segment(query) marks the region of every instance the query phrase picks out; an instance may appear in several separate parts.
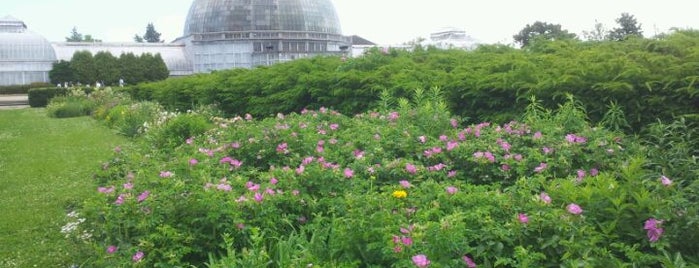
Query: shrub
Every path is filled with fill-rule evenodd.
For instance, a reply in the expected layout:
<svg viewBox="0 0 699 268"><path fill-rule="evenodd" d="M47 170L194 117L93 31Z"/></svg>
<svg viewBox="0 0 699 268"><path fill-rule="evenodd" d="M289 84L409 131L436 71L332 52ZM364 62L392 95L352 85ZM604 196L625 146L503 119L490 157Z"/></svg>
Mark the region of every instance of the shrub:
<svg viewBox="0 0 699 268"><path fill-rule="evenodd" d="M681 208L691 203L694 189L662 184L661 173L645 168L644 150L631 138L588 125L574 97L555 112L531 104L523 121L504 124L484 123L464 126L441 109L438 98L404 100L397 110L383 110L349 117L325 108L256 121L251 118L215 119L216 128L183 140L194 126L202 126L205 118L197 114L162 115L148 126L155 138L162 133L168 147L158 148L151 138L139 149L118 151L113 159L95 174L98 189L80 211L88 219L81 227L93 234L93 251L88 266L133 266L134 255L141 266L245 266L302 267L312 264L324 267L411 267L414 256L422 255L438 267L463 267L465 257L483 267L523 267L580 266L599 267L680 265L699 262L690 251L683 249L680 233L692 229L695 215ZM136 108L129 106L114 106L114 118L123 117Z"/></svg>
<svg viewBox="0 0 699 268"><path fill-rule="evenodd" d="M205 116L193 113L188 113L186 114L180 114L168 120L156 129L149 133L149 138L157 148L173 148L180 145L186 139L203 134L212 127L212 125Z"/></svg>
<svg viewBox="0 0 699 268"><path fill-rule="evenodd" d="M28 95L28 100L30 107L46 107L51 99L57 96L62 96L67 95L68 89L64 88L34 88L29 90Z"/></svg>

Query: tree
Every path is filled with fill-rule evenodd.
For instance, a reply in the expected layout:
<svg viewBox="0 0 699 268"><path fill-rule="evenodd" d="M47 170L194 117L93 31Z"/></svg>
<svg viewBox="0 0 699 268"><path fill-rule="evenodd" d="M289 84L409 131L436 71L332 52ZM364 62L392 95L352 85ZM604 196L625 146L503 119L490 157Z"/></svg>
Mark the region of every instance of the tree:
<svg viewBox="0 0 699 268"><path fill-rule="evenodd" d="M95 54L94 58L96 73L96 80L101 81L108 85L116 85L120 77L119 67L118 63L118 59L109 52L102 51Z"/></svg>
<svg viewBox="0 0 699 268"><path fill-rule="evenodd" d="M521 47L527 47L530 43L536 39L557 40L576 39L577 37L574 33L570 33L566 30L562 30L561 25L559 24L550 24L545 22L537 21L530 25L528 24L517 34L513 36L514 41L520 44Z"/></svg>
<svg viewBox="0 0 699 268"><path fill-rule="evenodd" d="M76 51L72 57L70 65L74 72L76 80L84 84L90 84L94 83L97 79L97 75L95 62L92 54L88 51Z"/></svg>
<svg viewBox="0 0 699 268"><path fill-rule="evenodd" d="M608 32L605 28L603 24L595 20L595 24L594 28L590 31L583 31L583 36L586 40L591 41L602 41L606 39L607 37L607 32Z"/></svg>
<svg viewBox="0 0 699 268"><path fill-rule="evenodd" d="M162 42L160 39L161 33L157 32L154 27L153 23L149 23L146 28L146 32L143 37L144 40L149 43L158 43Z"/></svg>
<svg viewBox="0 0 699 268"><path fill-rule="evenodd" d="M641 28L641 24L639 24L634 16L627 13L622 13L620 17L615 20L620 26L616 28L609 32L608 37L609 39L618 41L625 40L631 37L643 37Z"/></svg>
<svg viewBox="0 0 699 268"><path fill-rule="evenodd" d="M70 37L66 37L66 42L102 42L102 40L96 39L93 38L92 35L84 35L78 32L76 28L77 27L73 27Z"/></svg>
<svg viewBox="0 0 699 268"><path fill-rule="evenodd" d="M83 35L78 32L75 26L72 30L71 32L71 36L70 37L66 37L66 41L69 42L82 42L83 40Z"/></svg>
<svg viewBox="0 0 699 268"><path fill-rule="evenodd" d="M162 58L160 54L153 55L149 53L145 53L140 56L139 60L144 68L144 79L147 81L156 81L166 79L169 75L169 71Z"/></svg>
<svg viewBox="0 0 699 268"><path fill-rule="evenodd" d="M56 84L62 84L65 82L71 82L75 80L74 72L69 61L61 60L61 61L53 63L52 69L49 72L49 76L51 83Z"/></svg>
<svg viewBox="0 0 699 268"><path fill-rule="evenodd" d="M120 55L118 62L119 69L119 73L126 83L131 84L136 84L145 81L144 76L145 71L145 67L140 63L139 57L130 52Z"/></svg>
<svg viewBox="0 0 699 268"><path fill-rule="evenodd" d="M138 43L144 43L144 39L140 36L137 33L134 37L134 41Z"/></svg>

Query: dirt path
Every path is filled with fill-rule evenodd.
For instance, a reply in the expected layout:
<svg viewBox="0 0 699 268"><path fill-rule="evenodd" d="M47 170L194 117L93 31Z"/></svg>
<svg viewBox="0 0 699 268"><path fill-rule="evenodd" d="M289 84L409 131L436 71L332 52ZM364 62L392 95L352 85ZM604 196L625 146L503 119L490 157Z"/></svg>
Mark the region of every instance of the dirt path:
<svg viewBox="0 0 699 268"><path fill-rule="evenodd" d="M0 109L16 109L27 108L29 107L28 102L28 96L26 95L0 95Z"/></svg>

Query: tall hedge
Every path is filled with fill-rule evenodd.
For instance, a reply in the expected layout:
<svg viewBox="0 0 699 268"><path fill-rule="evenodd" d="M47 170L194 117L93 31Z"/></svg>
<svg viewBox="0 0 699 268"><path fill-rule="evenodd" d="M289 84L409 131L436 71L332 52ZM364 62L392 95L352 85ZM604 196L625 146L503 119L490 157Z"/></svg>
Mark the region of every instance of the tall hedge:
<svg viewBox="0 0 699 268"><path fill-rule="evenodd" d="M513 119L523 111L533 95L544 107L555 108L566 100L568 94L583 102L592 122L599 122L614 104L623 111L629 124L628 130L638 130L649 123L682 115L698 115L699 109L699 31L685 30L652 39L631 39L623 41L588 42L576 41L537 41L523 50L500 45L486 45L472 51L438 49L417 47L410 51L374 49L362 57L344 60L338 57L326 57L298 60L282 64L248 70L230 70L133 86L128 89L134 96L160 102L167 107L185 110L197 105L217 103L228 115L250 113L258 117L297 111L306 108L330 107L346 114L358 113L377 106L380 92L385 91L399 98L415 88L441 87L447 96L450 108L454 114L476 121L486 120L500 122Z"/></svg>

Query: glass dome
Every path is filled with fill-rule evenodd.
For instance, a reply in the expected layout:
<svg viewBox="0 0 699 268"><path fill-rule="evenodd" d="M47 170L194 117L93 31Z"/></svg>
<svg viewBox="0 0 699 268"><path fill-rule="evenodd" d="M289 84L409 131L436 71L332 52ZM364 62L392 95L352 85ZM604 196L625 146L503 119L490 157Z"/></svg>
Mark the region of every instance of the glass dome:
<svg viewBox="0 0 699 268"><path fill-rule="evenodd" d="M48 73L51 69L56 57L53 47L45 38L28 30L24 22L8 16L0 19L0 85L15 85L28 84L34 82L48 82Z"/></svg>
<svg viewBox="0 0 699 268"><path fill-rule="evenodd" d="M41 35L28 31L26 26L22 21L9 17L0 18L0 61L48 61L52 62L56 60L55 53L50 43Z"/></svg>
<svg viewBox="0 0 699 268"><path fill-rule="evenodd" d="M334 7L330 0L195 0L190 8L185 25L184 32L185 37L193 34L212 33L239 32L264 31L311 32L341 35L341 29L338 17Z"/></svg>

